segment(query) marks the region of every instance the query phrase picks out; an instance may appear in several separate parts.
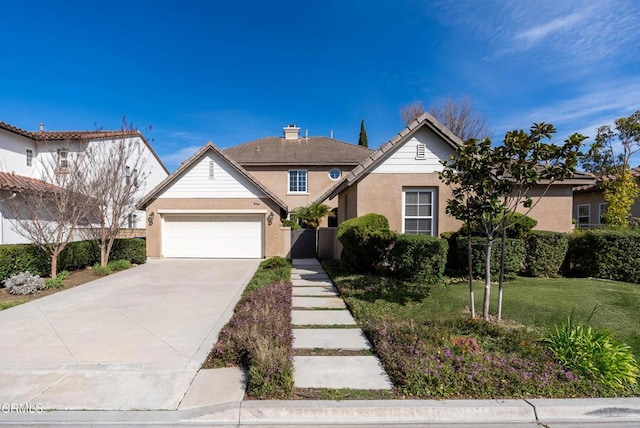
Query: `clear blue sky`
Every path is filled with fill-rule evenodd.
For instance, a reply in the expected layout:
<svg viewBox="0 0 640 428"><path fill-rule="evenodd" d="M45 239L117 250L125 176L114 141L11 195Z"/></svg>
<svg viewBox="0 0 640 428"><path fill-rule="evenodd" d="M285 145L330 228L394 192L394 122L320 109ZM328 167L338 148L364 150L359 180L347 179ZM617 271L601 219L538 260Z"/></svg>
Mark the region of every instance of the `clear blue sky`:
<svg viewBox="0 0 640 428"><path fill-rule="evenodd" d="M361 119L365 120L370 146L376 149L404 127L399 112L403 105L419 100L427 106L448 97L468 96L499 140L508 129L527 128L535 121L555 123L560 141L575 130L593 136L596 127L640 109L640 6L637 1L474 1L327 0L319 1L79 1L59 1L5 1L0 12L0 42L3 52L0 70L0 120L28 130L37 130L41 121L48 130L91 129L119 129L123 114L139 129L151 125L155 149L171 171L209 139L223 148L265 136L281 135L283 126L293 122L312 135L326 135L333 129L336 138L356 143Z"/></svg>

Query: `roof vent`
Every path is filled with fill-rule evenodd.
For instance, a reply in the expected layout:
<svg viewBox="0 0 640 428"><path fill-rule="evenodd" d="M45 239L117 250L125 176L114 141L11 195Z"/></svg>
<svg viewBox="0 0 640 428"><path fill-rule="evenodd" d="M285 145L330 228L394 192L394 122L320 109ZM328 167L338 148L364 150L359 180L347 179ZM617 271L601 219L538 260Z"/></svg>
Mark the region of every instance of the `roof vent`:
<svg viewBox="0 0 640 428"><path fill-rule="evenodd" d="M295 124L289 124L287 127L283 128L285 140L298 139L299 137L300 128L295 126Z"/></svg>

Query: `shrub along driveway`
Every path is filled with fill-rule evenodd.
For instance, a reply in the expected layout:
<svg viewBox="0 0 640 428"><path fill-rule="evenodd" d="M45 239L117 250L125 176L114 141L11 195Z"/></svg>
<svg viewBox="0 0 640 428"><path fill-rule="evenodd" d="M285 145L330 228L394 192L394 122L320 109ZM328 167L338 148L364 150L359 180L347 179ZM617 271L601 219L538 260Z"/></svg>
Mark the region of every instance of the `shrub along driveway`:
<svg viewBox="0 0 640 428"><path fill-rule="evenodd" d="M244 286L258 267L259 260L154 260L146 264L0 312L0 403L30 403L49 409L176 409L185 392L211 348L220 329L228 320Z"/></svg>

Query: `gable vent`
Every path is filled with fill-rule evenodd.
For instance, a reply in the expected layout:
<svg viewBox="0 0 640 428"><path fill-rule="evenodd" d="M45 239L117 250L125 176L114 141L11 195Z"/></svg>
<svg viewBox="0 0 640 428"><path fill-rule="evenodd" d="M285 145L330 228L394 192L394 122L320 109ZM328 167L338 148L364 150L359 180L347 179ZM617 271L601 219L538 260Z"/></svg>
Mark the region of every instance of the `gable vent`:
<svg viewBox="0 0 640 428"><path fill-rule="evenodd" d="M417 144L416 149L416 159L418 160L422 160L426 159L426 148L425 144Z"/></svg>

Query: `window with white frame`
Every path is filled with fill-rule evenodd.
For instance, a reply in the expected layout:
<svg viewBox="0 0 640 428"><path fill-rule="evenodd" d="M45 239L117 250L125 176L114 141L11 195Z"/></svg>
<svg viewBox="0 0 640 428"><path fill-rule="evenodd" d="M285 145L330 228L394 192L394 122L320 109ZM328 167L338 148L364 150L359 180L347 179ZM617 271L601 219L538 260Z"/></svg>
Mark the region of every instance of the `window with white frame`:
<svg viewBox="0 0 640 428"><path fill-rule="evenodd" d="M590 224L590 210L591 206L588 204L582 204L577 206L577 220L579 225L586 225Z"/></svg>
<svg viewBox="0 0 640 428"><path fill-rule="evenodd" d="M599 224L605 224L604 217L605 214L608 206L608 203L600 203L599 206Z"/></svg>
<svg viewBox="0 0 640 428"><path fill-rule="evenodd" d="M403 233L410 234L420 234L434 236L434 191L429 189L405 189L403 192Z"/></svg>
<svg viewBox="0 0 640 428"><path fill-rule="evenodd" d="M31 149L26 149L26 165L28 166L32 166L33 158L33 150Z"/></svg>
<svg viewBox="0 0 640 428"><path fill-rule="evenodd" d="M58 160L58 168L62 169L66 169L69 167L68 156L68 149L64 148L61 148L57 150Z"/></svg>
<svg viewBox="0 0 640 428"><path fill-rule="evenodd" d="M289 170L289 182L288 193L307 193L307 170Z"/></svg>

